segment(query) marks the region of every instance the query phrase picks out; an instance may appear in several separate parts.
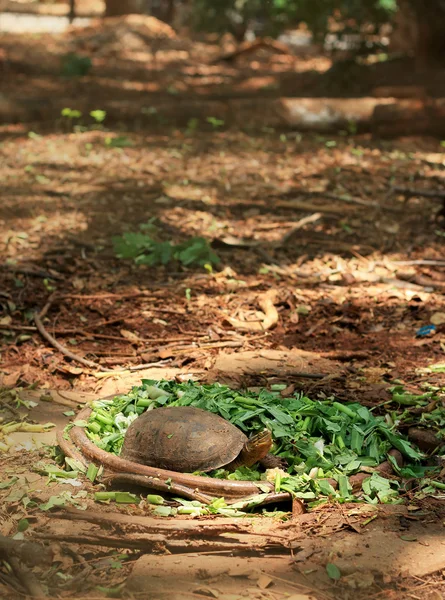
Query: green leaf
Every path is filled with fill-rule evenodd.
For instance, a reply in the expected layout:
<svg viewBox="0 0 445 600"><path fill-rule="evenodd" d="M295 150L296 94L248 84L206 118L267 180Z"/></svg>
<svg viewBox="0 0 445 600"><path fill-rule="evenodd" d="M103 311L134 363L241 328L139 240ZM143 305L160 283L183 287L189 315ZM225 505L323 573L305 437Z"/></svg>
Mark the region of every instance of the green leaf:
<svg viewBox="0 0 445 600"><path fill-rule="evenodd" d="M55 507L65 506L66 502L66 499L62 497L56 496L51 496L47 502L39 505L39 508L44 511L47 511Z"/></svg>
<svg viewBox="0 0 445 600"><path fill-rule="evenodd" d="M335 497L336 493L334 489L328 480L319 479L316 483L322 494L326 496L330 496Z"/></svg>
<svg viewBox="0 0 445 600"><path fill-rule="evenodd" d="M202 266L207 263L214 264L219 264L219 257L212 251L207 241L203 238L199 237L195 237L176 247L174 255L180 262L186 266L189 266L193 264L201 265Z"/></svg>
<svg viewBox="0 0 445 600"><path fill-rule="evenodd" d="M30 523L29 523L28 519L24 518L25 519L22 519L18 522L17 527L18 532L22 532L26 531L29 527Z"/></svg>
<svg viewBox="0 0 445 600"><path fill-rule="evenodd" d="M341 572L339 568L334 564L329 562L326 566L326 571L330 579L335 580L339 580L341 577Z"/></svg>
<svg viewBox="0 0 445 600"><path fill-rule="evenodd" d="M151 252L154 242L151 237L143 233L125 233L120 237L113 237L112 240L114 251L118 258L135 258L144 252L147 251Z"/></svg>
<svg viewBox="0 0 445 600"><path fill-rule="evenodd" d="M27 493L26 489L18 488L13 488L8 495L4 500L6 502L16 502L21 501L23 497L27 495Z"/></svg>
<svg viewBox="0 0 445 600"><path fill-rule="evenodd" d="M273 406L269 406L267 410L272 414L274 418L282 424L286 425L287 424L292 424L294 423L294 419L288 414L278 408Z"/></svg>
<svg viewBox="0 0 445 600"><path fill-rule="evenodd" d="M18 481L18 477L12 477L9 481L1 482L0 483L0 490L2 489L6 489L10 487Z"/></svg>
<svg viewBox="0 0 445 600"><path fill-rule="evenodd" d="M130 147L134 145L132 141L126 136L119 136L113 137L109 136L105 138L105 145L112 148L119 148Z"/></svg>
<svg viewBox="0 0 445 600"><path fill-rule="evenodd" d="M107 112L103 110L97 109L90 112L90 116L98 123L102 123L105 120Z"/></svg>

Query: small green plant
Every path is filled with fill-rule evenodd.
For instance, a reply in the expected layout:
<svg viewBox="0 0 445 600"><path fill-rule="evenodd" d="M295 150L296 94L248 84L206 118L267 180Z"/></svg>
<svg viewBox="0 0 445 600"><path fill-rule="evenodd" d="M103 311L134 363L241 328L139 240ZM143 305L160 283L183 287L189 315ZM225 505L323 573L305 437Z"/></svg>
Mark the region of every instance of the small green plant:
<svg viewBox="0 0 445 600"><path fill-rule="evenodd" d="M92 118L99 124L103 122L105 120L106 116L106 111L98 109L94 110L89 113Z"/></svg>
<svg viewBox="0 0 445 600"><path fill-rule="evenodd" d="M364 152L364 150L359 148L351 148L350 152L352 155L360 157L363 156Z"/></svg>
<svg viewBox="0 0 445 600"><path fill-rule="evenodd" d="M186 132L187 134L191 134L195 132L197 129L199 125L199 119L197 118L190 118L187 123Z"/></svg>
<svg viewBox="0 0 445 600"><path fill-rule="evenodd" d="M47 292L52 292L56 290L56 287L52 285L50 281L48 281L50 280L45 278L43 281L43 284Z"/></svg>
<svg viewBox="0 0 445 600"><path fill-rule="evenodd" d="M215 117L207 117L206 121L211 124L214 129L216 129L220 127L223 127L225 123L224 120L219 119Z"/></svg>
<svg viewBox="0 0 445 600"><path fill-rule="evenodd" d="M68 108L63 108L61 112L61 116L66 118L70 120L79 119L82 115L82 114L79 110Z"/></svg>
<svg viewBox="0 0 445 600"><path fill-rule="evenodd" d="M62 124L69 130L79 131L83 128L78 124L78 120L82 117L82 112L76 109L72 109L68 107L61 110Z"/></svg>
<svg viewBox="0 0 445 600"><path fill-rule="evenodd" d="M68 53L62 57L62 61L61 72L62 76L67 77L82 77L88 74L92 67L92 62L90 58L85 56L81 56L75 53Z"/></svg>
<svg viewBox="0 0 445 600"><path fill-rule="evenodd" d="M133 142L126 136L122 136L112 137L110 136L105 139L105 144L107 147L114 148L120 148L129 147L133 146Z"/></svg>
<svg viewBox="0 0 445 600"><path fill-rule="evenodd" d="M350 135L355 135L357 132L357 124L355 121L351 120L348 122L347 128Z"/></svg>
<svg viewBox="0 0 445 600"><path fill-rule="evenodd" d="M37 174L35 177L36 182L42 185L46 185L52 182L51 181L48 177L44 176L46 175Z"/></svg>
<svg viewBox="0 0 445 600"><path fill-rule="evenodd" d="M202 266L215 264L219 264L219 258L210 247L209 243L203 237L193 237L180 244L174 244L169 241L159 241L154 238L152 228L153 224L149 222L147 232L129 232L113 238L113 245L116 256L123 259L133 259L136 264L142 264L151 266L162 265L166 265L175 260L186 266ZM145 227L141 226L142 231Z"/></svg>
<svg viewBox="0 0 445 600"><path fill-rule="evenodd" d="M65 107L67 108L62 109L61 114L62 117L64 121L68 126L70 129L74 128L74 122L81 118L82 116L82 112L78 110Z"/></svg>

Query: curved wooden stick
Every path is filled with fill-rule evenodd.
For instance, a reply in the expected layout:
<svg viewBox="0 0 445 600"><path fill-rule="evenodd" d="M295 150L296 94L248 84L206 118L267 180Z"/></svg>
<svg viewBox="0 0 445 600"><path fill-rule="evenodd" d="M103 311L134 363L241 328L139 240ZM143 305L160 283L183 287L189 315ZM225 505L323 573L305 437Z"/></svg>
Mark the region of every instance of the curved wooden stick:
<svg viewBox="0 0 445 600"><path fill-rule="evenodd" d="M176 494L191 500L196 500L204 504L210 504L215 498L212 496L206 495L183 485L178 484L174 482L168 483L157 478L149 477L142 475L127 473L120 473L107 476L101 481L106 485L110 485L122 483L129 485L134 485L170 494Z"/></svg>
<svg viewBox="0 0 445 600"><path fill-rule="evenodd" d="M180 494L192 499L208 504L215 498L223 497L229 502L247 498L260 494L260 488L253 482L216 479L160 469L129 461L102 450L89 440L82 427L75 426L69 432L69 442L63 436L63 432L58 432L57 439L60 446L65 453L86 465L86 458L102 465L111 472L105 481L112 482L124 482L154 489L165 492ZM287 492L275 493L273 484L262 480L261 487L265 486L271 491L262 504L292 500L292 495ZM367 473L358 473L350 478L354 491L359 491L362 483L371 474ZM392 467L388 460L380 465L375 469L383 476L389 476L392 471ZM87 420L91 413L92 408L86 407L78 415L78 420ZM392 449L389 453L394 456L399 465L403 465L403 458L400 452ZM335 480L328 480L335 489L338 485Z"/></svg>
<svg viewBox="0 0 445 600"><path fill-rule="evenodd" d="M196 491L216 497L235 498L242 498L260 493L259 487L255 483L248 481L237 481L216 479L160 469L132 462L109 453L99 448L87 437L83 428L75 426L69 432L71 440L84 456L91 460L100 464L114 472L139 475L157 479L169 485L170 481ZM92 412L88 406L78 414L77 420L87 420ZM260 483L266 486L273 492L273 485L267 482ZM291 498L288 493L287 498Z"/></svg>

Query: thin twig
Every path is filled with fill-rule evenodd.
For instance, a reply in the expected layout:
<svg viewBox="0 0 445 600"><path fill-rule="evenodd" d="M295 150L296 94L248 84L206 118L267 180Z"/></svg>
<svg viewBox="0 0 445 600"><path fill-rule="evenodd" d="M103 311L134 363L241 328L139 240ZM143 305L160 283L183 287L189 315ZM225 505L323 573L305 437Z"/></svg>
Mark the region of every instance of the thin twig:
<svg viewBox="0 0 445 600"><path fill-rule="evenodd" d="M0 534L0 554L7 557L13 555L17 556L20 560L30 566L47 565L51 563L52 557L52 553L50 549L39 544L26 540L21 541L12 539L11 538Z"/></svg>
<svg viewBox="0 0 445 600"><path fill-rule="evenodd" d="M313 223L319 220L323 215L319 212L318 212L300 219L297 223L294 224L293 228L284 235L279 243L280 246L285 246L294 236L299 230L309 223Z"/></svg>
<svg viewBox="0 0 445 600"><path fill-rule="evenodd" d="M46 279L50 279L63 281L64 277L57 273L51 273L45 270L33 267L20 266L16 265L0 265L0 269L1 269L13 272Z"/></svg>
<svg viewBox="0 0 445 600"><path fill-rule="evenodd" d="M0 324L0 329L3 330L10 330L25 331L36 332L37 328L34 326L13 325L10 325Z"/></svg>
<svg viewBox="0 0 445 600"><path fill-rule="evenodd" d="M386 266L388 263L392 265L405 266L436 266L445 267L445 260L422 259L401 261L395 261L388 259L385 261L376 261L376 264Z"/></svg>
<svg viewBox="0 0 445 600"><path fill-rule="evenodd" d="M79 294L64 294L61 298L82 300L107 299L118 299L129 298L144 297L148 298L153 295L153 291L140 291L136 292L132 292L117 294L119 293L106 293L85 295Z"/></svg>
<svg viewBox="0 0 445 600"><path fill-rule="evenodd" d="M34 321L39 332L49 343L63 354L72 360L77 362L85 366L103 371L110 371L110 370L97 363L84 358L77 355L61 344L46 330L42 322L41 318L45 308L39 313L34 315Z"/></svg>
<svg viewBox="0 0 445 600"><path fill-rule="evenodd" d="M8 561L12 568L17 578L23 586L27 591L30 596L36 598L42 598L47 597L40 583L32 572L22 563L18 559L14 557L9 557Z"/></svg>
<svg viewBox="0 0 445 600"><path fill-rule="evenodd" d="M400 186L393 186L391 189L392 192L401 194L408 197L419 196L434 199L445 200L445 190L424 190L412 188L408 188Z"/></svg>

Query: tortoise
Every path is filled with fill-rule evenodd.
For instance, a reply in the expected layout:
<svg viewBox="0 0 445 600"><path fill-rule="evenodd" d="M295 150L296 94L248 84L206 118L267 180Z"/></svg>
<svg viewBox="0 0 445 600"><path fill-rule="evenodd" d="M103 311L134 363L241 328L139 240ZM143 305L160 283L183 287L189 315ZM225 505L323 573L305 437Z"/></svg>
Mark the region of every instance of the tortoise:
<svg viewBox="0 0 445 600"><path fill-rule="evenodd" d="M283 465L280 459L269 453L272 446L272 437L270 431L266 429L249 438L238 428L218 415L205 410L189 406L181 407L164 407L147 411L132 422L126 433L120 456L124 459L149 466L183 473L208 472L222 467L231 472L242 466L250 467L259 461L265 469Z"/></svg>

